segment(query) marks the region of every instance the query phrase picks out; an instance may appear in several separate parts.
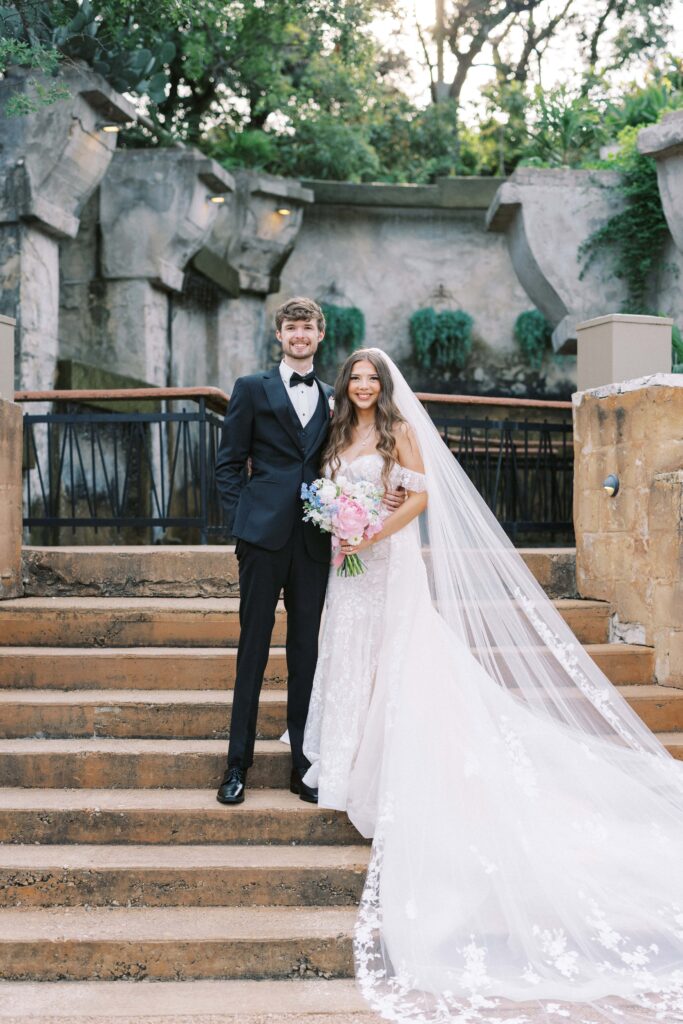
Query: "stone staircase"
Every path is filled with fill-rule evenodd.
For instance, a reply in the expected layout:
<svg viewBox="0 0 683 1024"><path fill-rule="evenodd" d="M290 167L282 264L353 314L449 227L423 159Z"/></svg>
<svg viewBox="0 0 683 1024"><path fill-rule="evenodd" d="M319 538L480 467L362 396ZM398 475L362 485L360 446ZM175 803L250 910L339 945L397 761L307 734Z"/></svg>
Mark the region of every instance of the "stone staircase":
<svg viewBox="0 0 683 1024"><path fill-rule="evenodd" d="M376 1020L363 1006L352 981L351 931L370 850L342 814L305 804L288 792L289 750L277 741L285 726L284 609L279 610L260 708L256 759L245 804L231 809L217 804L214 791L224 767L238 632L238 600L234 554L227 548L26 549L24 598L0 603L0 975L0 1022L72 1021L237 1022L303 1021L320 1024ZM654 685L651 649L607 643L609 606L574 598L573 551L526 552L527 561L589 653L674 754L683 758L683 692Z"/></svg>

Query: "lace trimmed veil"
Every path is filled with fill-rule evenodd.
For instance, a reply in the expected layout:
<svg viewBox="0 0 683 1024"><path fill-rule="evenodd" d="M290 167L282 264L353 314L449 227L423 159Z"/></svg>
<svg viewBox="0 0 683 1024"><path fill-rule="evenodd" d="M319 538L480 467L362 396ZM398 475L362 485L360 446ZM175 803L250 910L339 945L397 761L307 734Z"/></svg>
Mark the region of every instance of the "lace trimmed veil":
<svg viewBox="0 0 683 1024"><path fill-rule="evenodd" d="M394 697L380 767L380 812L355 941L357 977L364 995L386 1019L409 1021L543 1021L570 1017L566 1004L578 1001L591 1008L571 1021L683 1019L683 770L612 685L571 632L445 444L395 364L382 352L391 370L396 405L414 432L425 467L429 503L421 524L422 550L433 604L454 643L449 653L423 663L419 700L438 704L438 718L420 734L419 711L401 724L401 701L410 702L411 680L403 678ZM450 776L465 700L476 699L480 763ZM477 800L477 779L489 764L513 763L515 771L491 777ZM393 671L398 678L407 673L411 652L404 650ZM413 742L412 773L400 768ZM409 605L413 597L397 583L398 599ZM529 1015L528 1003L541 1008L544 1017ZM509 762L495 759L502 743Z"/></svg>

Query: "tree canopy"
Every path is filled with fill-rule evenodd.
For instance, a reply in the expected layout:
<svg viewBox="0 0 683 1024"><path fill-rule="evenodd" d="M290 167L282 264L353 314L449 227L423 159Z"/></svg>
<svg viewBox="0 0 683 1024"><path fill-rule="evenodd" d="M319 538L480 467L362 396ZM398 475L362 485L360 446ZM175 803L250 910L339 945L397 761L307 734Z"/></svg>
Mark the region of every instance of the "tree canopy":
<svg viewBox="0 0 683 1024"><path fill-rule="evenodd" d="M520 161L553 166L573 166L597 159L601 145L614 139L623 127L656 119L665 107L681 105L681 63L661 56L669 28L670 0L545 0L442 0L443 19L420 37L433 103L424 108L410 98L406 89L407 55L382 48L371 28L378 15L400 16L399 0L65 0L15 0L0 5L0 66L18 62L54 76L41 85L40 102L50 102L64 95L57 70L65 61L84 60L120 91L136 95L147 126L129 129L121 138L122 145L164 145L173 139L202 147L229 167L248 166L293 176L333 179L428 182L453 173L508 174ZM579 42L580 60L573 83L542 89L538 78L558 33L571 30ZM462 98L467 77L484 57L493 69L475 119L463 117ZM614 74L641 71L641 83L614 92ZM17 95L14 113L27 113L32 101ZM454 74L445 81L444 57L449 55Z"/></svg>

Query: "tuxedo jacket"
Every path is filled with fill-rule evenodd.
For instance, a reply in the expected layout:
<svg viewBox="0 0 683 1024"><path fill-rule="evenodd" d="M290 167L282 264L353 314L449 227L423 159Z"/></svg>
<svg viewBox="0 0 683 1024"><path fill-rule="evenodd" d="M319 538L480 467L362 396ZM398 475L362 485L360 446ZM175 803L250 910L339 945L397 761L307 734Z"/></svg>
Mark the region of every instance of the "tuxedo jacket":
<svg viewBox="0 0 683 1024"><path fill-rule="evenodd" d="M302 483L310 483L319 476L320 456L328 435L330 417L329 398L335 393L332 387L316 379L313 386L318 387L320 395L313 418L305 428L300 423L280 374L279 367L240 378L235 383L224 423L216 464L216 482L223 508L226 527L234 537L273 551L281 549L289 540L295 525L303 516L303 507L300 493ZM317 561L330 562L330 538L311 523L303 525L308 554ZM251 475L246 481L244 472L247 459L251 459Z"/></svg>

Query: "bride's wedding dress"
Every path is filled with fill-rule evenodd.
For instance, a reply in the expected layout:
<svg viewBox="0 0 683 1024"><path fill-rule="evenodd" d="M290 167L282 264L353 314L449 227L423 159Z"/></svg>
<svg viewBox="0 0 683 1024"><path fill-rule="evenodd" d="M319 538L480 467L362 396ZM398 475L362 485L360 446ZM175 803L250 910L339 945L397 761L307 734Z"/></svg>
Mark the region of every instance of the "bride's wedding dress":
<svg viewBox="0 0 683 1024"><path fill-rule="evenodd" d="M391 483L428 491L427 544L423 546L417 521L362 553L367 574L349 579L331 574L304 749L312 765L306 781L319 786L320 806L343 808L363 835L375 838L355 935L356 974L365 997L386 1020L440 1022L612 1021L683 1020L683 768L668 755L585 653L521 562L431 427L422 420L407 386L392 363L399 407L417 434L425 465L425 477L394 467ZM341 467L344 476L381 482L382 457L372 453Z"/></svg>

